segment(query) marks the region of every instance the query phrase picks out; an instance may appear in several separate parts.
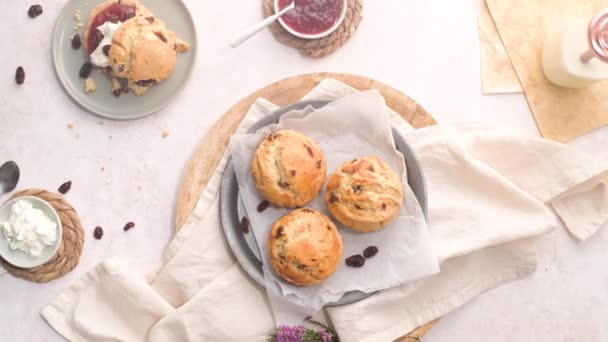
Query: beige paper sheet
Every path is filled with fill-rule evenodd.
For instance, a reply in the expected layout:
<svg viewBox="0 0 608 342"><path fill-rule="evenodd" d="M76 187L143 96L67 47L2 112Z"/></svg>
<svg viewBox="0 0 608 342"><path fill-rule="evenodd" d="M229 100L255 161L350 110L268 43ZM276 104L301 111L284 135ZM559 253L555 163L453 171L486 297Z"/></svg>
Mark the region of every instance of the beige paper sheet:
<svg viewBox="0 0 608 342"><path fill-rule="evenodd" d="M480 55L482 79L482 90L484 94L507 93L517 93L523 91L516 73L512 66L511 61L503 44L490 13L485 0L480 0L479 24L480 42Z"/></svg>
<svg viewBox="0 0 608 342"><path fill-rule="evenodd" d="M602 82L583 89L568 89L556 86L549 82L544 75L541 64L542 40L545 29L549 29L571 18L590 18L600 10L608 6L608 0L487 0L490 12L524 90L540 131L544 137L562 142L566 142L608 124L608 83Z"/></svg>

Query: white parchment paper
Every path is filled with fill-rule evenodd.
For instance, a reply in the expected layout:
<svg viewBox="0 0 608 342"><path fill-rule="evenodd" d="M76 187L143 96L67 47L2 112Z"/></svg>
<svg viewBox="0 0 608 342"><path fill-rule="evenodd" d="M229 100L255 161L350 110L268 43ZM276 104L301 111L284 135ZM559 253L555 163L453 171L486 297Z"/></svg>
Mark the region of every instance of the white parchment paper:
<svg viewBox="0 0 608 342"><path fill-rule="evenodd" d="M311 314L319 310L327 303L340 299L345 292L357 290L365 292L371 292L418 279L439 272L438 261L433 253L426 224L420 206L408 185L403 156L395 147L389 117L383 97L377 91L373 90L346 96L318 110L308 109L286 113L277 124L266 127L253 134L239 134L232 137L230 147L240 191L251 224L251 228L262 255L266 288L275 309L275 318L280 321L276 308L281 307L294 312L299 306L302 314ZM366 261L364 268L347 267L343 261L335 274L321 284L310 287L299 287L283 281L273 270L267 248L267 239L271 226L276 220L289 212L289 210L270 207L261 213L257 213L257 206L263 199L256 189L251 169L251 164L255 150L268 133L278 129L292 129L309 136L317 142L325 154L328 166L328 178L339 166L352 159L372 155L379 156L401 176L404 187L405 201L399 215L389 226L378 232L365 234L357 233L337 223L344 243L344 258L356 254L361 254L366 247L373 245L379 248L378 255ZM320 211L331 217L324 204L324 192L307 206ZM282 304L276 301L289 301Z"/></svg>

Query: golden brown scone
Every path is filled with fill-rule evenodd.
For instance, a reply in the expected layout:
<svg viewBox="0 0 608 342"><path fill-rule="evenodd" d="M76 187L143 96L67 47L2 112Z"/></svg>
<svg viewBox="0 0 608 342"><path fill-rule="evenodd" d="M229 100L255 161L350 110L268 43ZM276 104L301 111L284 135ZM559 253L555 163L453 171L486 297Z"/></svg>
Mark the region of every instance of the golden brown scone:
<svg viewBox="0 0 608 342"><path fill-rule="evenodd" d="M337 269L343 256L343 245L339 231L330 219L321 213L307 208L292 211L275 222L271 230L268 240L269 251L274 269L284 279L291 283L302 286L315 285L330 277Z"/></svg>
<svg viewBox="0 0 608 342"><path fill-rule="evenodd" d="M389 224L398 214L403 202L403 190L400 178L386 163L374 155L360 159L355 159L341 166L335 173L330 176L326 190L325 199L328 209L337 220L346 226L363 233L377 231Z"/></svg>
<svg viewBox="0 0 608 342"><path fill-rule="evenodd" d="M139 16L128 20L119 27L114 36L109 54L110 63L115 77L127 79L129 88L137 95L143 95L151 86L168 78L175 68L177 59L177 46L175 33L167 29L164 22L158 18Z"/></svg>
<svg viewBox="0 0 608 342"><path fill-rule="evenodd" d="M109 7L115 4L119 3L126 6L135 6L135 16L143 16L147 17L153 14L146 8L137 0L109 0L104 2L99 5L90 13L86 28L84 32L84 41L87 51L89 50L88 43L91 32L91 27L97 15Z"/></svg>
<svg viewBox="0 0 608 342"><path fill-rule="evenodd" d="M257 188L265 199L277 207L295 208L303 206L315 198L321 190L325 182L327 166L325 157L322 151L312 139L298 132L290 130L280 130L270 133L259 146L255 153L252 165L253 173Z"/></svg>

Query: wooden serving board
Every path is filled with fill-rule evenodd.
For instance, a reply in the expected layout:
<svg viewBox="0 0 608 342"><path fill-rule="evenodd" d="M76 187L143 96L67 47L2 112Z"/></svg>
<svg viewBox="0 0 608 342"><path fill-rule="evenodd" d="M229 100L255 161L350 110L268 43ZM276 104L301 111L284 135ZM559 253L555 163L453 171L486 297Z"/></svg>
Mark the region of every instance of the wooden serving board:
<svg viewBox="0 0 608 342"><path fill-rule="evenodd" d="M178 197L176 215L176 230L180 229L191 214L202 192L222 157L232 135L255 100L261 97L281 107L298 102L305 95L320 83L324 78L333 78L360 90L378 89L385 99L387 105L406 120L415 128L420 128L436 124L434 118L412 99L398 90L380 82L364 77L350 74L330 73L314 73L287 78L271 84L254 92L240 101L227 111L211 128L199 144L186 167ZM430 330L437 321L433 321L416 329L397 341L402 342L409 342L418 340Z"/></svg>

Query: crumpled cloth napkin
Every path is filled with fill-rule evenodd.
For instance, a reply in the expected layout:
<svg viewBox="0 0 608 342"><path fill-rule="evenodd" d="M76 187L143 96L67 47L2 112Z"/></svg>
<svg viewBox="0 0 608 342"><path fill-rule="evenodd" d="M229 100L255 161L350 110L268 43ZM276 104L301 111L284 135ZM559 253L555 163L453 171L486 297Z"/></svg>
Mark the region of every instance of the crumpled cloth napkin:
<svg viewBox="0 0 608 342"><path fill-rule="evenodd" d="M343 341L390 341L456 308L484 291L534 272L536 264L534 238L551 231L559 216L573 236L582 240L588 238L608 220L608 164L555 142L523 135L491 124L477 123L452 123L414 130L393 112L392 118L415 149L423 165L429 193L429 229L441 266L440 273L416 282L388 289L360 302L326 310L326 314ZM223 241L219 225L218 193L221 174L227 159L225 155L201 197L190 219L167 248L162 265L156 273L148 276L148 281L136 276L118 260L110 259L97 266L42 310L41 315L58 332L71 341L264 341L275 324L264 290L255 286L233 260ZM305 99L335 99L356 91L335 80L325 79ZM243 131L276 106L260 98L251 108L238 130Z"/></svg>

